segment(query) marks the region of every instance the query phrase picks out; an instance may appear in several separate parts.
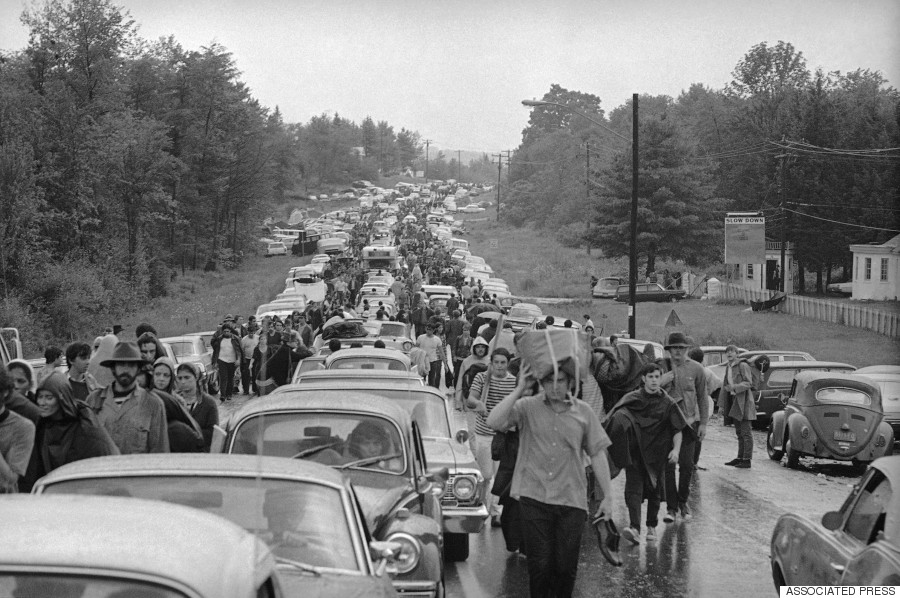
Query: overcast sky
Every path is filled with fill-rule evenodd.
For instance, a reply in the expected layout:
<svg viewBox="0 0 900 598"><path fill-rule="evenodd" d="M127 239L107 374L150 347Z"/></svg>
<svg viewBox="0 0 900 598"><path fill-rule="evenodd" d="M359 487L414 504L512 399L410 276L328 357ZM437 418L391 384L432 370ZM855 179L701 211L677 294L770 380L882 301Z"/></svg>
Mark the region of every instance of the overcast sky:
<svg viewBox="0 0 900 598"><path fill-rule="evenodd" d="M231 51L245 83L266 107L279 106L287 122L305 122L321 112L336 113L359 122L366 116L417 131L440 148L493 151L517 147L529 115L520 100L541 97L554 82L568 89L597 94L607 112L625 102L633 92L676 96L695 81L719 89L726 84L737 61L756 43L788 41L804 54L810 69L850 71L860 67L881 71L895 88L900 80L900 0L518 0L118 0L139 25L141 36L150 39L172 34L185 48L196 49L216 41ZM24 49L28 32L17 19L24 5L20 0L0 0L0 49Z"/></svg>

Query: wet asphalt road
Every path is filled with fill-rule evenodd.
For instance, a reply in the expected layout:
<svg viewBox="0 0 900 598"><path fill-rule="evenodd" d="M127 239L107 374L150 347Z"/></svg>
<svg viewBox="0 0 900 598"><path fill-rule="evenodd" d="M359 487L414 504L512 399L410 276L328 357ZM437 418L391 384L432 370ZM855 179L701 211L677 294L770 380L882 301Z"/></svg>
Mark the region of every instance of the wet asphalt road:
<svg viewBox="0 0 900 598"><path fill-rule="evenodd" d="M623 539L620 551L624 564L619 569L608 565L599 552L593 530L587 525L583 538L575 597L626 597L645 598L689 596L730 598L776 596L769 565L769 540L778 516L786 512L796 512L818 521L825 512L839 508L858 475L851 466L823 460L803 459L804 470L790 470L767 458L765 451L765 432L754 432L755 452L752 470L738 470L722 465L735 456L737 444L732 427L723 428L720 420L712 421L700 460L701 469L695 476L691 494L692 520L658 525L658 541L633 545ZM471 554L467 562L448 565L445 577L448 597L528 597L527 564L524 559L506 552L501 530L487 528L471 538ZM628 524L624 498L624 473L613 481L616 504L615 521L620 530Z"/></svg>
<svg viewBox="0 0 900 598"><path fill-rule="evenodd" d="M754 458L751 470L739 470L723 465L735 456L737 444L733 427L723 427L718 416L710 423L699 464L701 468L694 477L689 504L693 512L692 520L666 524L660 521L666 506L662 504L656 542L646 542L642 533L641 544L634 546L623 539L620 550L624 565L619 568L610 566L601 556L592 527L586 525L581 548L575 597L665 598L682 596L743 598L778 595L772 582L768 556L771 533L779 515L791 511L819 521L825 512L839 508L859 474L849 463L801 458L801 470L790 470L766 457L764 431L754 431ZM501 530L488 527L470 538L470 558L463 563L446 563L446 593L448 598L528 597L527 561L506 551ZM616 524L621 531L628 523L624 500L624 473L613 480ZM247 400L247 396L239 396L219 408L222 420Z"/></svg>

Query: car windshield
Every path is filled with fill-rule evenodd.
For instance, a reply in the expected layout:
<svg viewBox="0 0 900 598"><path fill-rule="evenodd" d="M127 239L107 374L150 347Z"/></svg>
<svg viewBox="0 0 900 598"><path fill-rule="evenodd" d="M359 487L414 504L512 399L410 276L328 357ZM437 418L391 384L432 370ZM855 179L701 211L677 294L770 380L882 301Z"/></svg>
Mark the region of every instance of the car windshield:
<svg viewBox="0 0 900 598"><path fill-rule="evenodd" d="M408 371L406 364L395 359L359 356L361 357L355 357L339 358L330 363L327 369L358 369L379 370Z"/></svg>
<svg viewBox="0 0 900 598"><path fill-rule="evenodd" d="M177 357L193 356L199 354L195 352L193 343L188 341L180 341L178 342L171 342L169 343L172 348L174 355Z"/></svg>
<svg viewBox="0 0 900 598"><path fill-rule="evenodd" d="M359 414L297 411L290 413L273 413L257 416L241 423L235 433L231 452L239 454L257 454L305 459L336 467L351 465L355 462L380 456L385 458L364 463L361 467L366 469L394 473L404 473L406 469L406 457L398 429L387 419Z"/></svg>
<svg viewBox="0 0 900 598"><path fill-rule="evenodd" d="M69 480L47 486L43 492L51 494L67 494L123 496L162 501L201 509L229 520L257 536L268 544L275 556L320 567L356 571L362 570L353 547L352 535L346 518L340 493L337 489L312 482L269 479L262 477L243 477L194 474L189 476L130 476Z"/></svg>
<svg viewBox="0 0 900 598"><path fill-rule="evenodd" d="M143 598L185 598L184 594L178 591L140 580L117 579L78 574L34 573L13 574L9 573L0 573L0 597L34 597L38 596L69 597L93 597L104 598L120 596L139 596Z"/></svg>
<svg viewBox="0 0 900 598"><path fill-rule="evenodd" d="M533 317L540 317L542 314L541 309L534 306L519 304L511 308L508 315L511 318L522 318L529 319Z"/></svg>
<svg viewBox="0 0 900 598"><path fill-rule="evenodd" d="M381 325L381 329L380 334L383 336L388 336L403 337L407 335L406 325L402 323L388 322L383 322Z"/></svg>
<svg viewBox="0 0 900 598"><path fill-rule="evenodd" d="M602 279L597 283L597 287L602 289L613 290L617 288L620 283L618 279Z"/></svg>
<svg viewBox="0 0 900 598"><path fill-rule="evenodd" d="M872 404L872 397L867 393L857 389L838 387L821 388L816 393L816 399L821 402L868 406Z"/></svg>

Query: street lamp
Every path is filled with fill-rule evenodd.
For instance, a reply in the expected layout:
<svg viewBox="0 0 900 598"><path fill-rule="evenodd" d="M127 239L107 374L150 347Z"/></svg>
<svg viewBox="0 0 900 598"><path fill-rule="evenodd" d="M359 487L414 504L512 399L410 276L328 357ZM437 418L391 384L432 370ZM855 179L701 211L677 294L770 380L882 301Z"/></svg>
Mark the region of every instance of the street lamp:
<svg viewBox="0 0 900 598"><path fill-rule="evenodd" d="M630 338L636 338L636 310L637 258L637 237L638 173L638 94L633 94L632 157L633 166L632 171L632 199L630 221L629 284L628 333ZM528 107L557 106L582 117L625 141L629 139L580 111L565 104L551 101L537 100L523 100L522 104Z"/></svg>

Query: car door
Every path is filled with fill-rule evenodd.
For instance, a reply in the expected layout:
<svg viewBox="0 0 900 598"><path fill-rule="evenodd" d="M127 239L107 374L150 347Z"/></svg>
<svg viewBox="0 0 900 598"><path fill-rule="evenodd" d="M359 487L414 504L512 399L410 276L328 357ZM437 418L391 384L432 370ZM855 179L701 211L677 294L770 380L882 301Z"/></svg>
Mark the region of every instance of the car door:
<svg viewBox="0 0 900 598"><path fill-rule="evenodd" d="M847 520L847 532L866 545L852 556L843 573L842 585L895 585L900 583L900 555L890 539L885 536L888 509L894 495L899 490L892 487L888 478L879 471L870 469L871 482L863 491Z"/></svg>
<svg viewBox="0 0 900 598"><path fill-rule="evenodd" d="M851 504L845 504L843 525L834 532L834 551L828 565L830 573L837 580L833 582L829 576L829 583L847 583L854 576L861 572L847 566L871 545L881 539L884 530L888 506L891 498L892 489L889 481L880 470L871 467L858 486L859 490Z"/></svg>

